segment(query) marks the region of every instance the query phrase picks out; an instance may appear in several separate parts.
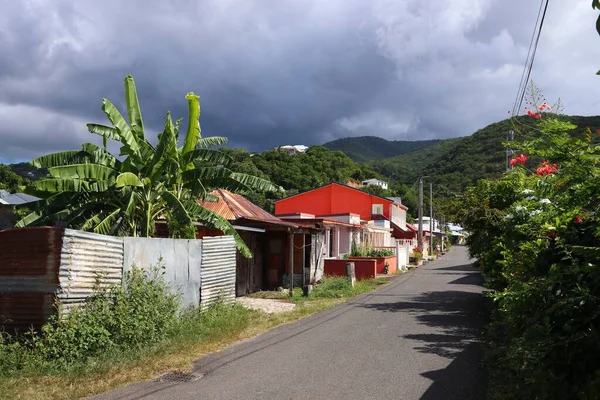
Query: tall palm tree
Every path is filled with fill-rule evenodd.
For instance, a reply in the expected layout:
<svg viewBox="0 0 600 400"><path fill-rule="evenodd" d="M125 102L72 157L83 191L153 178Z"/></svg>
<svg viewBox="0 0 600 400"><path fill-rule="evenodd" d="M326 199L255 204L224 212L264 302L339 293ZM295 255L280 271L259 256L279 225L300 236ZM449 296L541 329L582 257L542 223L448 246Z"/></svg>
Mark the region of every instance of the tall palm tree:
<svg viewBox="0 0 600 400"><path fill-rule="evenodd" d="M109 99L103 99L102 109L112 125L87 124L89 132L102 136L104 147L85 142L81 149L50 154L30 161L34 166L48 169L49 178L32 183L29 191L41 198L36 211L23 218L16 226L53 223L59 221L73 228L105 234L149 237L153 234L157 220L164 219L169 224L174 237L194 237L196 223L220 230L235 237L241 252L248 257L252 255L237 233L226 219L198 204L198 200L217 201L209 192L215 188L224 188L238 193L254 190L273 191L282 190L266 180L229 170L227 166L232 160L228 155L214 148L227 142L225 137L201 137L199 120L200 112L199 97L192 93L185 95L188 102L188 127L181 146L179 137L181 118L174 123L169 111L166 115L163 131L158 136L158 142L155 147L147 140L135 85L132 75L125 77L125 92L129 124ZM106 149L109 139L120 143L120 158L115 157Z"/></svg>

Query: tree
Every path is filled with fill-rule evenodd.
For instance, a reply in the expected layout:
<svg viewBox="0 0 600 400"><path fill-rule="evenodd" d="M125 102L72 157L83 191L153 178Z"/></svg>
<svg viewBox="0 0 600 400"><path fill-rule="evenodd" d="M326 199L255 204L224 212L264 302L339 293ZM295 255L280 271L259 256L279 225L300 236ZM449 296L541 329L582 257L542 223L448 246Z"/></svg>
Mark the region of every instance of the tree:
<svg viewBox="0 0 600 400"><path fill-rule="evenodd" d="M21 188L23 186L27 184L28 180L20 176L13 171L8 165L0 164L0 189L6 190L11 193L18 192Z"/></svg>
<svg viewBox="0 0 600 400"><path fill-rule="evenodd" d="M237 192L280 190L267 180L228 169L231 157L212 147L226 143L226 137L201 137L199 121L200 111L199 97L190 92L186 96L188 103L188 125L183 145L179 146L179 129L182 119L173 122L170 112L166 114L163 132L158 135L158 143L155 147L147 140L133 77L125 77L125 92L129 124L109 99L104 99L102 108L112 126L88 124L88 131L103 137L104 148L88 143L83 144L81 149L56 153L37 158L31 162L34 166L47 168L51 177L33 183L29 192L43 198L38 210L23 218L16 226L61 222L74 228L99 233L148 237L153 235L157 220L164 219L168 224L174 237L194 238L196 222L234 236L241 252L246 256L252 255L237 233L225 218L201 206L197 200L217 201L209 192L216 187ZM121 160L107 151L107 140L119 142Z"/></svg>

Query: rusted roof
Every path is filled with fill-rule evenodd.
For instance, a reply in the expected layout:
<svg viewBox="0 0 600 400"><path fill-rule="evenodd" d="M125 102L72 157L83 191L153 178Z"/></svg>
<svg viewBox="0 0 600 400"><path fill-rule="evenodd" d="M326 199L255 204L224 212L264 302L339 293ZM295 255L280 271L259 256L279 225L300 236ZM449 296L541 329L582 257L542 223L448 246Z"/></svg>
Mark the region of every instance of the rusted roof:
<svg viewBox="0 0 600 400"><path fill-rule="evenodd" d="M210 193L218 198L218 202L198 201L201 206L218 214L230 221L244 220L248 220L278 225L293 227L295 225L284 221L274 216L253 203L241 195L233 193L224 189L216 189Z"/></svg>

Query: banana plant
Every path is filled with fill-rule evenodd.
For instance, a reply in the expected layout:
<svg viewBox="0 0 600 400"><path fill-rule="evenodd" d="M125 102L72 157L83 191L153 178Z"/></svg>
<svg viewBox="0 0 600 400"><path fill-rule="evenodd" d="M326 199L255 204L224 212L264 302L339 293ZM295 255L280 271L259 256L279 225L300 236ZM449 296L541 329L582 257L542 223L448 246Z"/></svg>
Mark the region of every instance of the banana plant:
<svg viewBox="0 0 600 400"><path fill-rule="evenodd" d="M33 183L28 192L42 198L35 206L36 210L19 221L17 226L24 226L59 222L73 228L104 234L150 237L154 234L156 222L161 220L178 229L171 233L175 237L193 237L195 223L215 228L235 237L239 249L244 256L251 257L250 251L228 221L218 214L201 206L199 201L217 201L210 193L215 187L241 193L253 190L276 191L282 190L266 180L249 175L233 172L226 166L233 161L228 155L214 148L227 142L225 137L202 137L199 123L200 111L199 97L193 93L186 94L188 105L187 130L180 146L180 119L174 122L170 112L166 113L164 126L155 146L147 139L134 80L130 74L125 79L125 93L129 122L107 98L102 100L102 109L112 125L87 124L88 131L102 137L103 147L84 142L81 149L54 153L34 159L31 164L37 167L48 169L49 177ZM107 150L107 143L112 140L120 144L120 154L117 158Z"/></svg>

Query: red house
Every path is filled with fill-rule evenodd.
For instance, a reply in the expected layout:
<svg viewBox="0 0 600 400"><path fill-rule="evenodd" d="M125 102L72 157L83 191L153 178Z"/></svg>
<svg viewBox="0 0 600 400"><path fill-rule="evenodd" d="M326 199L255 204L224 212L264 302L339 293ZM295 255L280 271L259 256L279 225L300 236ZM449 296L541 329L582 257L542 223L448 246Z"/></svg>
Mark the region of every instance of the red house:
<svg viewBox="0 0 600 400"><path fill-rule="evenodd" d="M358 214L361 221L385 220L390 221L390 225L394 230L394 237L404 237L413 233L406 227L406 214L407 208L394 200L368 193L339 183L331 183L331 184L289 197L275 202L275 215L282 216L305 213L321 217L329 217L339 215Z"/></svg>

